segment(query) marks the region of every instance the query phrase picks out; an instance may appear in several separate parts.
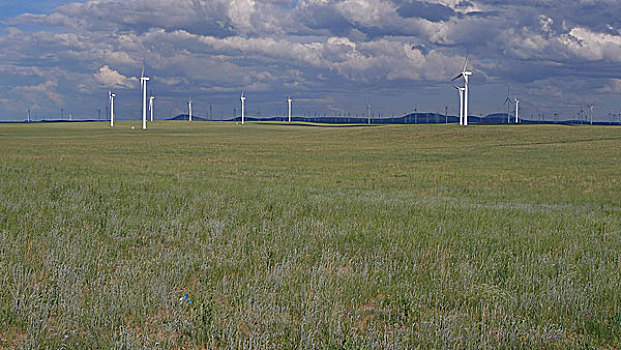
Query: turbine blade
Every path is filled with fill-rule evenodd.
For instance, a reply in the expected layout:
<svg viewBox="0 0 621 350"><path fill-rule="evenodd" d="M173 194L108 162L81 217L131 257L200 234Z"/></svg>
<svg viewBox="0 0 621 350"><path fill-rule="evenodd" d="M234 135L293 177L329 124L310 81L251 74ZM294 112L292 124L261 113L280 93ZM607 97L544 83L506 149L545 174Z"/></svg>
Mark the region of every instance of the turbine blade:
<svg viewBox="0 0 621 350"><path fill-rule="evenodd" d="M469 51L468 49L467 53L464 67L463 71L464 73L467 69L467 67L469 59Z"/></svg>
<svg viewBox="0 0 621 350"><path fill-rule="evenodd" d="M454 81L458 79L463 77L463 73L461 74L460 74L451 80L452 81Z"/></svg>

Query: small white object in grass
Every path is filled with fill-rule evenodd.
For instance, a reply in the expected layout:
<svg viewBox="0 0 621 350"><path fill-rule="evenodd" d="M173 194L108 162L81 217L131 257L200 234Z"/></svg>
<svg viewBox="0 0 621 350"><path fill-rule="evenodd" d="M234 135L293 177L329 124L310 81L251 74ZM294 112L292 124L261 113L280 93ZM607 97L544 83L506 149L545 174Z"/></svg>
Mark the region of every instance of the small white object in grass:
<svg viewBox="0 0 621 350"><path fill-rule="evenodd" d="M133 126L132 125L131 130L134 130L136 128Z"/></svg>

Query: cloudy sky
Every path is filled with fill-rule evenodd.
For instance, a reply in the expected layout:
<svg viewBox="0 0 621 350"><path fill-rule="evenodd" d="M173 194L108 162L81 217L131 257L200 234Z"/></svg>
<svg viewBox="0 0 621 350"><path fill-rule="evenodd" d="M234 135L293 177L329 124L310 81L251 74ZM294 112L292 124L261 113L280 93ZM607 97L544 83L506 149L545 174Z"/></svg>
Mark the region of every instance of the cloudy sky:
<svg viewBox="0 0 621 350"><path fill-rule="evenodd" d="M287 95L292 95L297 113L365 113L368 103L375 114L398 115L415 110L421 111L457 113L458 96L450 81L462 69L468 51L472 70L471 114L478 115L502 111L509 85L511 95L520 98L523 116L549 115L574 116L588 104L594 104L596 116L604 120L621 109L621 1L617 0L303 0L0 0L0 118L7 120L23 119L29 107L37 117L58 118L61 109L77 118L105 115L108 89L117 92L117 111L122 118L139 118L141 105L138 79L144 62L156 103L157 119L185 112L187 98L193 98L195 114L216 116L231 116L238 107L240 90L246 90L248 115L272 115L285 112Z"/></svg>

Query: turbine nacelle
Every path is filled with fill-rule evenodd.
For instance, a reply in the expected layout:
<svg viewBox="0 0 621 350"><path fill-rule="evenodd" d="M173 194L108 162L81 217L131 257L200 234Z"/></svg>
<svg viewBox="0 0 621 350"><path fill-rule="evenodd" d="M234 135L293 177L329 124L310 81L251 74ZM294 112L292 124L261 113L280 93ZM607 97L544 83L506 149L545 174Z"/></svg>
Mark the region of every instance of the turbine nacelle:
<svg viewBox="0 0 621 350"><path fill-rule="evenodd" d="M474 74L470 71L464 71L451 80L452 81L459 80L457 79L464 78L464 80L468 80L468 77L472 76Z"/></svg>

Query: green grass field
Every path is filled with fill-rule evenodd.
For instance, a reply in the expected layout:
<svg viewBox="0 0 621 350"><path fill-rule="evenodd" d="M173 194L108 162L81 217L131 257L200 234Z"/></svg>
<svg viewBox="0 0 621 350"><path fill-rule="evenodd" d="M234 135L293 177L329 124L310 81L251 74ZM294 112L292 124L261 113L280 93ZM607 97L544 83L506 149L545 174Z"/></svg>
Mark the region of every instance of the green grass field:
<svg viewBox="0 0 621 350"><path fill-rule="evenodd" d="M621 127L557 126L500 126L412 125L345 127L247 123L154 122L147 132L139 131L140 122L121 122L113 130L102 123L40 124L1 124L0 134L0 348L231 349L619 349L621 342Z"/></svg>

